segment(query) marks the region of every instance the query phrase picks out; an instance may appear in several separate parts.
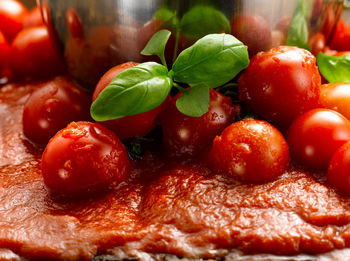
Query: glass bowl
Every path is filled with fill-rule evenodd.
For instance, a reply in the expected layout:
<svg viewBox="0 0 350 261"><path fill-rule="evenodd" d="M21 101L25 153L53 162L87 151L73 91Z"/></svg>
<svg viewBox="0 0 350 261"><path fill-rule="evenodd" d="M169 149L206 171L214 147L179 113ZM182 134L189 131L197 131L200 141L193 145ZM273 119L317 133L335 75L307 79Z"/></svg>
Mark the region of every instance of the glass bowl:
<svg viewBox="0 0 350 261"><path fill-rule="evenodd" d="M169 64L177 54L205 35L212 33L231 33L247 45L250 57L256 53L278 45L295 45L312 50L314 46L327 44L332 35L337 21L340 16L343 1L339 0L141 0L38 0L42 8L44 19L53 35L59 40L59 44L66 60L68 71L78 83L87 88L93 89L102 74L114 65L129 61L141 62L151 59L141 55L140 52L153 34L160 29L167 29L171 31L172 35L167 45L166 56Z"/></svg>

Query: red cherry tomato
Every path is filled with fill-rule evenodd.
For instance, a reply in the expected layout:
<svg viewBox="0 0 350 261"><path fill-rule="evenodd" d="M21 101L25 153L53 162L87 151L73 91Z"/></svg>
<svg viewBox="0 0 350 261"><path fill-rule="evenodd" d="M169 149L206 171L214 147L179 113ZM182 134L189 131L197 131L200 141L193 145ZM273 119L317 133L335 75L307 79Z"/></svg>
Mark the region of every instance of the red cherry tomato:
<svg viewBox="0 0 350 261"><path fill-rule="evenodd" d="M232 124L223 131L221 135L216 137L213 142L213 146L210 155L210 161L213 168L223 171L230 175L234 178L245 182L260 183L274 180L286 170L289 164L289 152L287 143L282 135L277 129L267 122L253 119L247 119Z"/></svg>
<svg viewBox="0 0 350 261"><path fill-rule="evenodd" d="M49 140L56 132L65 127L72 121L85 120L89 120L90 118L89 112L90 102L90 97L77 86L67 79L60 77L58 77L48 82L43 84L32 93L24 105L23 116L23 131L26 137L27 137L32 141L39 144L46 144Z"/></svg>
<svg viewBox="0 0 350 261"><path fill-rule="evenodd" d="M25 28L29 27L40 26L44 25L44 23L42 17L41 11L39 6L37 6L32 9L24 19L23 23L23 27Z"/></svg>
<svg viewBox="0 0 350 261"><path fill-rule="evenodd" d="M4 84L8 82L11 78L12 77L12 73L10 69L10 62L9 64L10 56L10 49L7 42L5 37L0 30L0 84Z"/></svg>
<svg viewBox="0 0 350 261"><path fill-rule="evenodd" d="M133 137L138 136L142 137L149 133L155 126L156 122L156 118L161 111L162 105L154 109L143 113L125 117L123 118L112 120L100 122L103 125L114 131L120 139L125 139ZM112 68L103 75L97 85L93 94L93 101L95 101L100 93L112 80L116 76L121 72L138 64L134 62L130 62L119 65Z"/></svg>
<svg viewBox="0 0 350 261"><path fill-rule="evenodd" d="M328 183L333 186L342 194L349 196L350 194L350 142L347 142L338 149L334 154L330 162L327 175Z"/></svg>
<svg viewBox="0 0 350 261"><path fill-rule="evenodd" d="M310 39L311 51L315 56L317 56L319 52L323 52L326 46L326 40L323 34L319 32L318 32Z"/></svg>
<svg viewBox="0 0 350 261"><path fill-rule="evenodd" d="M272 122L279 126L284 127L288 126L294 119L303 113L318 106L318 102L321 82L321 78L316 63L316 59L310 52L296 47L284 46L279 46L268 51L259 53L251 60L250 64L238 80L239 88L239 98L246 103L246 105L262 116L267 120Z"/></svg>
<svg viewBox="0 0 350 261"><path fill-rule="evenodd" d="M12 40L23 27L23 21L27 15L28 12L24 5L19 1L15 0L1 0L0 3L0 31L2 31L5 35L10 44Z"/></svg>
<svg viewBox="0 0 350 261"><path fill-rule="evenodd" d="M331 83L327 84L321 85L320 104L321 107L331 109L340 113L344 116L349 120L350 120L350 84L342 83Z"/></svg>
<svg viewBox="0 0 350 261"><path fill-rule="evenodd" d="M350 140L350 121L340 114L332 110L326 109L315 109L307 112L299 117L293 122L288 131L288 135L287 139L292 157L295 161L309 168L317 170L322 170L327 169L330 160L336 150L345 143Z"/></svg>
<svg viewBox="0 0 350 261"><path fill-rule="evenodd" d="M99 190L104 189L111 185L118 184L127 179L129 172L129 160L125 148L118 138L111 131L96 123L86 122L73 122L64 129L58 132L49 142L42 156L42 165L41 165L44 182L51 192L58 194L77 195Z"/></svg>
<svg viewBox="0 0 350 261"><path fill-rule="evenodd" d="M248 51L250 57L254 56L257 52L262 51L268 50L271 46L271 30L269 25L263 17L259 16L239 16L233 20L231 24L231 33L246 45L248 46Z"/></svg>
<svg viewBox="0 0 350 261"><path fill-rule="evenodd" d="M75 9L71 8L69 8L66 12L66 19L68 30L72 37L76 38L80 38L83 37L84 33L83 25L79 16Z"/></svg>
<svg viewBox="0 0 350 261"><path fill-rule="evenodd" d="M174 157L196 156L209 146L216 135L220 134L224 128L234 121L238 110L232 103L231 99L210 88L210 103L208 112L200 117L190 117L185 115L178 111L175 104L177 99L181 94L175 96L173 100L169 102L162 116L163 144L169 156Z"/></svg>
<svg viewBox="0 0 350 261"><path fill-rule="evenodd" d="M64 72L64 67L62 59L49 36L47 29L43 26L38 27L32 27L24 29L17 35L12 44L12 67L16 75L19 79L28 78L37 78L48 77L59 74Z"/></svg>

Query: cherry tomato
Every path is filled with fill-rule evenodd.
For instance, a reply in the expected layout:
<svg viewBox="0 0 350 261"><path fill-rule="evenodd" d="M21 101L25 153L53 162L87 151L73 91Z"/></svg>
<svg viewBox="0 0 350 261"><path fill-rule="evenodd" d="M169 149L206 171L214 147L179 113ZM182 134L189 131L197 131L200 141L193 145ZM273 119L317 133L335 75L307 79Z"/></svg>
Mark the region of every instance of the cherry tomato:
<svg viewBox="0 0 350 261"><path fill-rule="evenodd" d="M271 46L271 32L270 28L268 24L264 18L260 16L238 16L232 21L231 26L231 33L246 45L248 46L248 51L250 57L254 56L257 52L262 51L268 50Z"/></svg>
<svg viewBox="0 0 350 261"><path fill-rule="evenodd" d="M23 27L23 21L27 15L28 12L24 5L19 1L15 0L1 0L0 3L0 31L2 31L5 35L10 44L12 40Z"/></svg>
<svg viewBox="0 0 350 261"><path fill-rule="evenodd" d="M106 188L111 185L116 185L128 178L129 172L129 159L125 148L118 138L111 131L96 123L86 122L73 122L56 134L49 142L42 156L42 164L41 166L44 182L51 192L58 194L76 195L99 191Z"/></svg>
<svg viewBox="0 0 350 261"><path fill-rule="evenodd" d="M138 136L142 137L149 133L155 126L156 122L156 118L162 109L162 105L154 109L143 113L125 117L123 118L112 120L100 122L103 125L114 131L120 139L125 139L133 137ZM95 101L100 93L112 80L116 76L121 72L129 68L137 65L139 63L131 62L118 65L112 68L103 75L100 80L96 86L93 96L92 100Z"/></svg>
<svg viewBox="0 0 350 261"><path fill-rule="evenodd" d="M289 152L287 143L282 134L274 127L265 121L251 119L247 119L232 124L225 129L222 134L214 139L212 148L210 154L210 161L213 168L223 171L234 178L246 182L259 183L272 181L285 172L289 164Z"/></svg>
<svg viewBox="0 0 350 261"><path fill-rule="evenodd" d="M342 194L349 196L350 194L350 141L339 147L334 154L330 162L327 175L327 179L329 184L333 186Z"/></svg>
<svg viewBox="0 0 350 261"><path fill-rule="evenodd" d="M326 109L313 109L300 116L293 122L288 131L287 139L292 157L295 161L309 168L317 170L323 170L327 168L331 158L336 150L345 143L350 140L350 121L340 114L332 110Z"/></svg>
<svg viewBox="0 0 350 261"><path fill-rule="evenodd" d="M44 25L44 23L42 17L41 11L39 6L37 6L32 9L24 19L23 22L23 27L25 28L29 27L40 26Z"/></svg>
<svg viewBox="0 0 350 261"><path fill-rule="evenodd" d="M46 144L49 140L56 132L65 127L72 121L83 120L89 120L90 118L89 112L90 102L90 97L77 86L67 79L60 77L56 78L43 84L32 93L24 105L23 116L23 131L26 137L32 141L39 144Z"/></svg>
<svg viewBox="0 0 350 261"><path fill-rule="evenodd" d="M335 31L331 39L330 46L329 44L330 48L336 50L341 51L343 50L345 34L345 23L343 19L339 19L339 20L336 26Z"/></svg>
<svg viewBox="0 0 350 261"><path fill-rule="evenodd" d="M190 117L185 115L178 111L175 104L180 95L175 96L173 100L169 102L162 116L163 144L168 155L172 157L178 157L195 156L199 154L210 145L215 136L221 133L224 128L234 121L238 110L232 103L231 99L210 88L210 102L208 112L200 117Z"/></svg>
<svg viewBox="0 0 350 261"><path fill-rule="evenodd" d="M11 78L12 76L12 72L11 72L9 60L10 60L10 49L7 42L5 37L0 30L0 84L4 84L8 82Z"/></svg>
<svg viewBox="0 0 350 261"><path fill-rule="evenodd" d="M287 46L280 46L270 49L269 51L259 53L251 59L250 64L238 80L239 88L239 96L242 101L255 112L270 121L281 127L286 127L297 117L303 113L318 106L318 101L320 92L321 78L316 63L316 59L311 53L306 50L295 47Z"/></svg>
<svg viewBox="0 0 350 261"><path fill-rule="evenodd" d="M310 39L311 51L315 56L317 56L319 52L323 52L326 46L326 41L324 35L322 33L318 32Z"/></svg>
<svg viewBox="0 0 350 261"><path fill-rule="evenodd" d="M46 27L42 26L38 27L33 27L27 28L21 31L14 40L12 44L12 67L16 75L19 79L28 78L37 78L48 77L59 74L64 72L64 65L61 57L50 38Z"/></svg>
<svg viewBox="0 0 350 261"><path fill-rule="evenodd" d="M327 84L321 85L320 104L321 107L331 109L340 113L344 116L349 120L350 120L350 84L344 83L331 83Z"/></svg>
<svg viewBox="0 0 350 261"><path fill-rule="evenodd" d="M83 37L84 33L83 25L79 16L75 9L71 8L68 8L66 12L66 19L68 30L72 37L76 38L80 38Z"/></svg>

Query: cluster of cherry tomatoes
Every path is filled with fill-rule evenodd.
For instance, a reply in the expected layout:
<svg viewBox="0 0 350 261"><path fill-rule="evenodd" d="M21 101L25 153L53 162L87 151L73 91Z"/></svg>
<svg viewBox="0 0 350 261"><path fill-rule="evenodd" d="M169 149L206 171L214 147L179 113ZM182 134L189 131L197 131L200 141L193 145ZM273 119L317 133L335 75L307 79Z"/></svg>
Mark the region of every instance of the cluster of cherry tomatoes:
<svg viewBox="0 0 350 261"><path fill-rule="evenodd" d="M304 168L320 171L328 171L328 182L344 194L350 194L349 170L350 166L350 85L342 83L321 84L321 77L316 64L315 56L306 50L295 47L279 46L253 56L249 66L240 76L238 82L239 103L233 103L231 98L225 96L217 90L211 89L209 111L202 116L195 118L184 115L178 111L175 104L181 93L167 99L159 107L144 113L99 123L93 123L89 113L90 105L115 76L126 69L138 65L133 62L126 63L113 67L103 75L98 83L92 96L75 85L68 77L62 76L54 78L41 84L29 97L24 107L23 116L23 132L28 139L39 145L46 146L42 159L42 169L44 182L52 192L68 194L100 190L126 180L130 174L130 161L125 147L120 140L147 135L158 125L162 128L162 151L169 158L198 158L214 170L223 172L243 182L261 183L273 180L287 170L291 160ZM64 66L47 29L43 25L38 7L29 12L17 0L1 0L0 5L0 75L7 80L28 78L39 79L64 73ZM252 111L257 117L235 121L242 116L242 111ZM333 48L338 48L335 37Z"/></svg>
<svg viewBox="0 0 350 261"><path fill-rule="evenodd" d="M0 84L5 83L12 80L37 79L45 77L50 77L64 72L64 63L55 46L46 27L44 25L39 6L29 11L26 8L22 3L16 0L2 0L0 3Z"/></svg>

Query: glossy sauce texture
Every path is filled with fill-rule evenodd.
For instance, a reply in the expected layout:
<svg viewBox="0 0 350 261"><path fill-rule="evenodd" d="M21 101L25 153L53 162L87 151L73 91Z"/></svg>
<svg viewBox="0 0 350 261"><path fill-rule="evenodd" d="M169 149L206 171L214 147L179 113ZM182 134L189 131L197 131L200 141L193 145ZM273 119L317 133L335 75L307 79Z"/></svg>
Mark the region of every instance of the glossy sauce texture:
<svg viewBox="0 0 350 261"><path fill-rule="evenodd" d="M213 173L199 163L165 162L151 154L146 154L145 158L133 166L131 178L114 190L98 197L76 202L55 201L47 192L40 173L40 153L24 140L21 124L21 109L28 92L32 90L31 86L19 86L9 85L0 89L0 117L4 123L0 128L1 145L0 152L0 248L7 248L24 257L31 259L89 259L96 254L118 252L114 247L119 247L129 255L135 255L137 251L152 253L169 253L181 256L210 257L226 255L232 249L239 249L246 253L267 253L289 255L301 253L318 253L350 247L350 200L340 196L332 189L325 185L323 178L292 167L276 181L260 185L247 185L229 178L222 174Z"/></svg>

